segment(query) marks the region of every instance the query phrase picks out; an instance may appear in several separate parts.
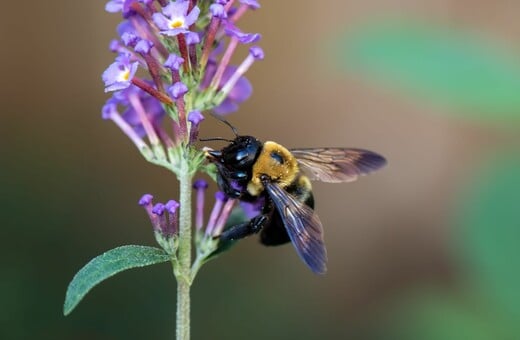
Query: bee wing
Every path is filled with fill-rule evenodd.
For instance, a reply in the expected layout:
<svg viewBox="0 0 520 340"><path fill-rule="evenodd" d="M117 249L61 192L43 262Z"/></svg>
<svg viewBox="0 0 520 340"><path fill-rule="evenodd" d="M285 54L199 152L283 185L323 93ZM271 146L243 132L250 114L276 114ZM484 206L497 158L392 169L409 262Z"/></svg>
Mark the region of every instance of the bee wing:
<svg viewBox="0 0 520 340"><path fill-rule="evenodd" d="M290 149L291 153L295 156L302 170L308 175L311 180L316 180L333 183L342 182L350 182L356 180L359 176L368 174L380 168L386 164L386 159L382 156L374 152L362 149L346 148L307 148L305 149Z"/></svg>
<svg viewBox="0 0 520 340"><path fill-rule="evenodd" d="M323 238L323 232L322 225L317 215L310 207L301 202L274 183L267 183L266 188L275 206L281 217L288 234L299 256L308 266L312 271L318 274L324 274L326 271L327 256Z"/></svg>

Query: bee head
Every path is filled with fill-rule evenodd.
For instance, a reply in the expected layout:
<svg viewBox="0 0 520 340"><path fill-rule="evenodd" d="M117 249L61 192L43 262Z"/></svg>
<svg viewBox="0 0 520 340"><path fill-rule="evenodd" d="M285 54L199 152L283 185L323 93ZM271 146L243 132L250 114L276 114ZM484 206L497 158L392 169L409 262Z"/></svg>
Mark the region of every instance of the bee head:
<svg viewBox="0 0 520 340"><path fill-rule="evenodd" d="M238 170L250 169L253 165L259 154L262 148L262 143L254 137L250 136L237 136L231 143L219 151L210 151L209 154L214 160L226 166L226 167Z"/></svg>

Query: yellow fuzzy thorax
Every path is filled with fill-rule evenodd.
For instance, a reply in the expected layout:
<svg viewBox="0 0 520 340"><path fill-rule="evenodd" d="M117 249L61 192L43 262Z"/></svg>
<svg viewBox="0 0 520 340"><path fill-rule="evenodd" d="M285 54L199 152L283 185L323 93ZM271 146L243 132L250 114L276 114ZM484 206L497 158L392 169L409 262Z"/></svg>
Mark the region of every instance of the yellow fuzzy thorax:
<svg viewBox="0 0 520 340"><path fill-rule="evenodd" d="M269 176L271 180L277 182L280 187L284 188L290 185L296 177L299 171L297 160L290 152L290 151L281 145L271 141L269 141L264 143L262 150L255 163L252 169L252 178L247 187L248 192L253 196L259 195L264 189L264 187L260 178L263 174Z"/></svg>

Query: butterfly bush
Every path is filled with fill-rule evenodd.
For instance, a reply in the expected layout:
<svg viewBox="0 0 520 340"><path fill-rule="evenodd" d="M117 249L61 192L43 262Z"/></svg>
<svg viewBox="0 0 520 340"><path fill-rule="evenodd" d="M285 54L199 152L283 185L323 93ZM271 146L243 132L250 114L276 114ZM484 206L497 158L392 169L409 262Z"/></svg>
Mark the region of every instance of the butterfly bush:
<svg viewBox="0 0 520 340"><path fill-rule="evenodd" d="M110 96L102 108L102 118L113 122L132 142L147 161L171 170L179 181L179 200L158 201L150 194L144 194L138 202L148 214L156 240L161 248L142 246L124 246L113 249L95 258L78 272L68 287L64 308L65 315L71 312L87 292L98 283L122 270L170 261L177 281L177 339L190 339L190 287L197 272L204 263L230 246L232 241L220 242L218 237L235 213L235 200L229 199L221 192L216 193L210 215L205 222L204 208L208 200L208 183L203 180L192 181L196 173L204 172L215 179L215 166L207 163L204 152L195 146L201 126L207 114L225 115L238 110L240 105L251 96L252 86L244 75L255 62L264 58L264 52L257 44L261 38L260 34L241 31L238 23L244 15L261 7L256 0L176 0L109 0L105 6L106 11L122 15L122 21L117 28L118 37L109 43L109 50L116 54L114 60L102 74L104 89ZM246 50L247 56L237 64L231 64L235 51ZM196 198L194 224L191 211L192 192ZM195 244L195 258L192 262L192 244Z"/></svg>
<svg viewBox="0 0 520 340"><path fill-rule="evenodd" d="M258 2L253 0L182 1L112 0L105 5L108 12L122 14L123 20L117 29L119 38L110 42L110 50L117 54L114 61L102 74L106 92L113 93L102 109L103 118L114 122L130 139L148 161L170 168L177 173L181 148L190 148L197 139L200 125L204 119L204 112L212 111L218 114L224 115L238 110L240 104L249 98L253 88L244 75L254 62L264 58L263 50L255 44L261 39L260 33L245 33L236 25L246 12L260 7ZM235 50L245 47L249 53L239 65L230 65Z"/></svg>
<svg viewBox="0 0 520 340"><path fill-rule="evenodd" d="M249 98L253 88L244 75L254 62L264 58L264 52L256 43L261 39L260 34L243 32L237 24L246 12L260 8L259 2L252 0L183 1L111 0L105 6L108 12L122 14L123 20L117 29L119 37L110 43L109 49L118 55L102 74L106 92L113 93L102 108L102 117L115 123L130 139L148 161L168 168L178 174L182 171L180 164L187 150L191 159L189 171L207 170L204 160L204 154L193 147L198 138L200 126L205 119L204 112L212 111L217 114L224 115L238 110L240 104ZM170 253L175 253L178 230L176 224L178 204L174 201L152 205L152 195L146 194L139 202L146 210L150 217L158 243ZM200 233L208 238L220 232L232 206L231 199L220 216L217 208L224 198L219 192L217 201L205 233ZM230 62L235 52L240 48L248 50L248 56L239 64L233 66ZM198 197L197 218L197 234L201 229L201 182L195 182Z"/></svg>

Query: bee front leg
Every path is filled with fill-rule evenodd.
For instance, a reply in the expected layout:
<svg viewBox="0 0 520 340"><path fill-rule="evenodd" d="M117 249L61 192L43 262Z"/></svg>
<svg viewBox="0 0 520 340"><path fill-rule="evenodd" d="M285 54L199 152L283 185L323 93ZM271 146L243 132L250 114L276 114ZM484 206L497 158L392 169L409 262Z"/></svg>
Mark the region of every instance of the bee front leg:
<svg viewBox="0 0 520 340"><path fill-rule="evenodd" d="M262 228L263 226L267 224L270 218L268 213L256 216L249 221L244 223L233 226L224 231L218 238L222 241L238 240L246 237L250 235L258 233Z"/></svg>

